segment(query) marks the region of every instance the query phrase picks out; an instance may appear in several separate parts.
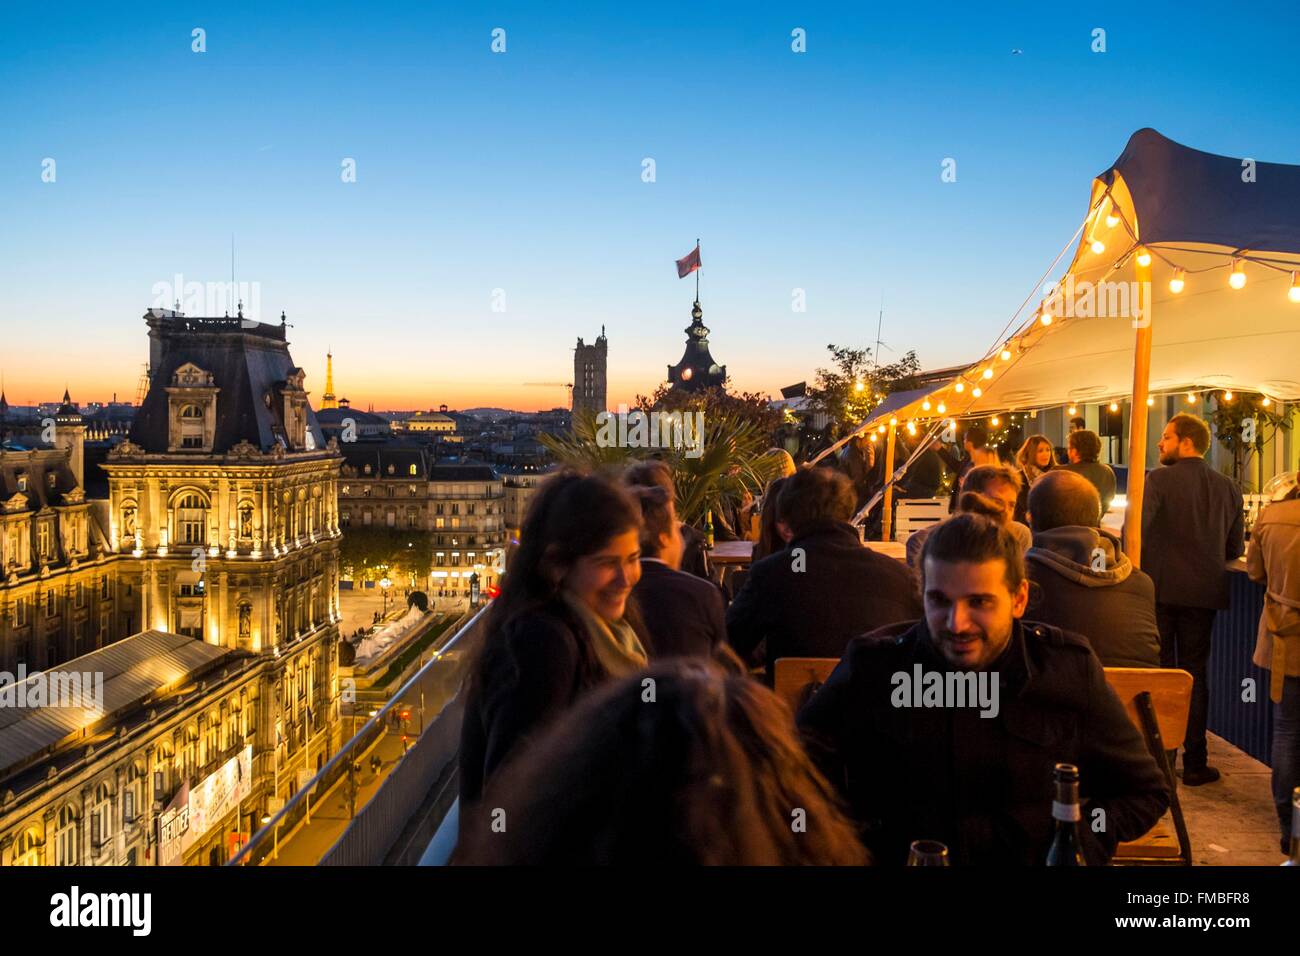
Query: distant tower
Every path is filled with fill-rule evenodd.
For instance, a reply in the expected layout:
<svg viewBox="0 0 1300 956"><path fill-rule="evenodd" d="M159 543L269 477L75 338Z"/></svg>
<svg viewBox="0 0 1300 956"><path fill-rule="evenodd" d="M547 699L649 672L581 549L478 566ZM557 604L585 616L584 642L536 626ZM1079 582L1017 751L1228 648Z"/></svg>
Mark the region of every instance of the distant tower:
<svg viewBox="0 0 1300 956"><path fill-rule="evenodd" d="M684 330L688 336L683 358L674 366L668 366L668 379L674 389L689 391L699 391L710 387L723 385L726 378L726 367L718 365L710 355L708 336L710 330L703 325L701 308L698 298L693 305L691 325Z"/></svg>
<svg viewBox="0 0 1300 956"><path fill-rule="evenodd" d="M578 338L574 356L574 373L571 408L575 415L581 410L596 414L607 410L607 342L604 325L601 334L592 345L584 345L582 338Z"/></svg>
<svg viewBox="0 0 1300 956"><path fill-rule="evenodd" d="M70 466L78 485L84 488L84 461L85 427L83 419L76 405L71 402L69 391L65 388L62 404L55 413L55 445L68 452Z"/></svg>
<svg viewBox="0 0 1300 956"><path fill-rule="evenodd" d="M332 374L332 351L327 353L327 367L323 393L319 407L322 409L331 409L338 408L339 404L334 394Z"/></svg>

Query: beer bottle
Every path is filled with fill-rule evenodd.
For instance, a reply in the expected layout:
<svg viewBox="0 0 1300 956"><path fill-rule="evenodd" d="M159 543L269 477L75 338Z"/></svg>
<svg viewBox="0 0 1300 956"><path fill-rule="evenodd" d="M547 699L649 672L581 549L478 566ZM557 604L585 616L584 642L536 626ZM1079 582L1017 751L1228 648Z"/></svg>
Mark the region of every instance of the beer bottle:
<svg viewBox="0 0 1300 956"><path fill-rule="evenodd" d="M704 527L705 545L707 549L712 550L715 545L715 535L711 509L706 511L706 515Z"/></svg>
<svg viewBox="0 0 1300 956"><path fill-rule="evenodd" d="M1057 763L1054 769L1055 794L1052 806L1052 814L1055 820L1055 831L1046 862L1048 866L1086 866L1082 851L1082 844L1079 831L1079 824L1082 817L1079 801L1079 772L1075 764Z"/></svg>

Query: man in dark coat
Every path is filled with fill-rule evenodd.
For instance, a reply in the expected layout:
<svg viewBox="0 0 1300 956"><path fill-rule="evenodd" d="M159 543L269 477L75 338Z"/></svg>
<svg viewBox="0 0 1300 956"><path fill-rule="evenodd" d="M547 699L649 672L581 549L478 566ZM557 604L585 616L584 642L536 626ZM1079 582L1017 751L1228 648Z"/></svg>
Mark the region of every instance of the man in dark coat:
<svg viewBox="0 0 1300 956"><path fill-rule="evenodd" d="M1188 414L1177 414L1166 424L1159 445L1161 466L1147 476L1143 503L1141 566L1151 577L1155 586L1163 666L1185 669L1193 675L1194 682L1183 756L1183 781L1191 787L1219 780L1219 771L1207 764L1206 724L1209 704L1208 666L1215 613L1229 605L1228 563L1244 554L1243 496L1235 482L1212 469L1203 459L1210 445L1210 431L1205 421Z"/></svg>
<svg viewBox="0 0 1300 956"><path fill-rule="evenodd" d="M865 842L880 865L903 865L913 839L936 839L948 846L953 863L976 865L1043 865L1053 836L1053 768L1060 761L1079 768L1082 811L1079 833L1089 863L1108 861L1118 843L1142 836L1170 804L1165 779L1084 638L1049 626L1021 622L1029 592L1018 544L1006 529L981 515L961 514L937 526L927 541L923 559L924 620L893 625L852 640L835 671L800 711L797 721L815 761L843 794L863 829ZM920 697L910 682L929 685L937 679L941 693ZM964 681L970 695L956 694Z"/></svg>
<svg viewBox="0 0 1300 956"><path fill-rule="evenodd" d="M774 660L783 657L839 657L850 637L885 624L917 617L921 611L914 580L903 563L864 548L850 523L854 505L854 490L846 477L833 469L815 468L798 472L785 481L779 500L779 517L794 535L786 549L756 562L727 612L728 641L743 659L751 659L759 645L765 643L769 680Z"/></svg>
<svg viewBox="0 0 1300 956"><path fill-rule="evenodd" d="M641 503L643 523L641 538L641 576L631 595L640 612L646 651L651 659L684 655L709 657L726 636L723 598L720 589L711 582L678 570L683 551L683 540L676 517L672 498L663 487L633 486L631 490Z"/></svg>
<svg viewBox="0 0 1300 956"><path fill-rule="evenodd" d="M1096 526L1101 502L1095 486L1079 474L1057 469L1040 476L1029 492L1029 517L1033 532L1033 545L1026 554L1027 573L1032 585L1028 616L1037 621L1084 635L1105 667L1160 667L1160 638L1156 618L1154 585L1146 574L1134 567L1114 535Z"/></svg>
<svg viewBox="0 0 1300 956"><path fill-rule="evenodd" d="M1068 437L1068 463L1062 466L1065 470L1079 474L1093 484L1097 490L1100 498L1099 520L1108 512L1117 489L1117 480L1113 469L1108 465L1099 461L1101 446L1101 438L1094 432L1084 429L1071 432Z"/></svg>

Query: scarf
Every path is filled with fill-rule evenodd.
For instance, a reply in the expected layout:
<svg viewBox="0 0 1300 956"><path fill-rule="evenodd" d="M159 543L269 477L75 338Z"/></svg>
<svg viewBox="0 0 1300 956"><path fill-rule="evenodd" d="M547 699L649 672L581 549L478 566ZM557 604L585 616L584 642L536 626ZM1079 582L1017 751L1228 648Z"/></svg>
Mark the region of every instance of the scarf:
<svg viewBox="0 0 1300 956"><path fill-rule="evenodd" d="M646 667L647 655L633 628L623 619L611 622L606 620L566 590L561 593L567 606L576 616L590 638L597 659L612 677L622 677Z"/></svg>

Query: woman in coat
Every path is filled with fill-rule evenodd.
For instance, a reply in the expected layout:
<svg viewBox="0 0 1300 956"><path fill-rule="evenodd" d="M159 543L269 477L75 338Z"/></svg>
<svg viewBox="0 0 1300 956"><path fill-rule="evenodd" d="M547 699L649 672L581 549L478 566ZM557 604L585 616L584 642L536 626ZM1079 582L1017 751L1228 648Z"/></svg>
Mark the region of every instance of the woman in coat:
<svg viewBox="0 0 1300 956"><path fill-rule="evenodd" d="M490 775L529 740L572 706L590 688L645 667L647 654L635 627L628 598L640 575L640 507L621 486L603 477L565 469L542 484L529 508L520 533L520 543L488 614L483 647L471 671L459 756L462 819L472 811Z"/></svg>

